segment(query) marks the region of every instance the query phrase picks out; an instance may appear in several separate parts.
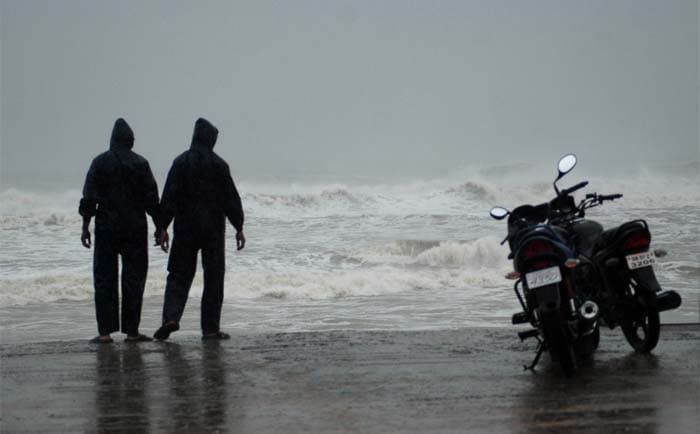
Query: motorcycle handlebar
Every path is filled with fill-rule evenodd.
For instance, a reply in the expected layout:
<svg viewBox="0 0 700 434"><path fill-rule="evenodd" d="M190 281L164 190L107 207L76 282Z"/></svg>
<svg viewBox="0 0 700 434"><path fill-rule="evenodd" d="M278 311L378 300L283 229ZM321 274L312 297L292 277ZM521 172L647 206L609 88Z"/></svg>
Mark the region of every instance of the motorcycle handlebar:
<svg viewBox="0 0 700 434"><path fill-rule="evenodd" d="M600 202L602 202L608 200L612 200L621 198L624 195L620 194L613 194L609 195L598 195L598 198Z"/></svg>
<svg viewBox="0 0 700 434"><path fill-rule="evenodd" d="M562 190L561 193L563 195L567 195L584 187L588 185L589 181L583 181L567 189Z"/></svg>

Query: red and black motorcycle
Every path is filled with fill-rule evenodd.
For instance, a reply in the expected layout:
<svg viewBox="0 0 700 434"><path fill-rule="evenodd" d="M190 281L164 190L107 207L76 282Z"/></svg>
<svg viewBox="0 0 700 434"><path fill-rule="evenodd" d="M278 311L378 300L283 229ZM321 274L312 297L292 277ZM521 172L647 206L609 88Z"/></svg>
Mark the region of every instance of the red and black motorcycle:
<svg viewBox="0 0 700 434"><path fill-rule="evenodd" d="M619 194L605 195L589 194L577 205L571 194L587 185L587 180L560 192L555 183L573 169L577 161L574 154L563 156L559 163L559 174L554 183L556 197L550 202L536 206L522 205L511 212L498 206L491 210L491 217L500 220L508 216L508 235L504 241L509 241L515 272L510 275L516 279L515 291L524 311L513 315L513 324L530 323L535 327L531 330L519 333L521 339L536 337L539 343L537 355L529 368L535 367L543 351L548 350L554 360L558 360L566 376L574 375L577 358L593 354L599 343L599 319L611 328L621 327L627 340L636 351L649 352L658 344L660 326L659 312L680 307L681 297L674 291L662 292L653 270L656 258L666 254L662 250L650 251L651 234L645 220L634 220L608 230L595 221L585 219L586 210L623 196Z"/></svg>

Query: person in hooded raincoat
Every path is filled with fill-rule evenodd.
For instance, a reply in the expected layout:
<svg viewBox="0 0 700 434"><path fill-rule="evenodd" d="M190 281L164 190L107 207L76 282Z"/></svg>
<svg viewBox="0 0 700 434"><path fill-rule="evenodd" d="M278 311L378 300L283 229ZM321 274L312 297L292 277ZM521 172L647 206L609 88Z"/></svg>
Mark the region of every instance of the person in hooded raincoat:
<svg viewBox="0 0 700 434"><path fill-rule="evenodd" d="M160 228L158 188L147 160L131 150L134 142L134 134L125 120L120 118L114 123L109 150L97 156L92 162L87 174L78 211L83 218L81 241L86 248L91 248L90 220L95 216L95 230L93 270L96 314L99 335L91 341L97 343L112 343L110 334L120 330L118 282L118 255L122 261L121 286L122 295L121 318L121 331L127 335L126 341L146 341L152 339L139 333L141 310L148 265L148 227L145 212L151 216L156 227Z"/></svg>
<svg viewBox="0 0 700 434"><path fill-rule="evenodd" d="M229 335L220 331L220 319L223 299L225 264L225 240L226 218L235 227L238 251L243 249L246 241L243 231L244 215L240 197L231 176L228 164L213 151L218 135L218 129L201 117L196 121L190 149L176 157L169 172L163 192L161 204L163 226L160 237L160 244L167 247L168 241L167 227L174 218L174 236L168 264L168 274L165 292L163 314L163 325L153 336L160 340L167 339L172 332L178 330L195 272L198 252L201 251L204 285L201 303L201 328L203 339L227 339Z"/></svg>

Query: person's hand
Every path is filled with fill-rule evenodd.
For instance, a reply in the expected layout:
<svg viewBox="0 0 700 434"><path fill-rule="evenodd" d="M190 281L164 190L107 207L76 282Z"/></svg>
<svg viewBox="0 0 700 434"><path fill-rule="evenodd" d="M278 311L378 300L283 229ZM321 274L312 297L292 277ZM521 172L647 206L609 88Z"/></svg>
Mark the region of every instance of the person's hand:
<svg viewBox="0 0 700 434"><path fill-rule="evenodd" d="M238 231L236 234L237 248L238 251L242 250L245 246L246 240L245 236L242 231Z"/></svg>
<svg viewBox="0 0 700 434"><path fill-rule="evenodd" d="M88 228L84 227L83 227L81 236L81 240L82 244L84 247L89 249L91 246L91 234Z"/></svg>
<svg viewBox="0 0 700 434"><path fill-rule="evenodd" d="M158 243L163 251L167 253L169 249L169 237L168 233L166 229L162 229L160 233L158 239Z"/></svg>

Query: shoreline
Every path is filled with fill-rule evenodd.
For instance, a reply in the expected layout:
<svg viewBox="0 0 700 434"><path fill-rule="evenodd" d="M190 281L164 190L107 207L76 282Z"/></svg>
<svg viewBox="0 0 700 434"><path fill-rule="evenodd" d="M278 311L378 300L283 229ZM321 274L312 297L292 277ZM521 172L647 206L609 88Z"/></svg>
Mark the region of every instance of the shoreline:
<svg viewBox="0 0 700 434"><path fill-rule="evenodd" d="M575 378L567 381L545 356L534 373L521 370L534 357L534 342L521 343L516 336L517 328L466 328L453 330L304 332L234 335L230 341L203 342L196 336L174 334L170 341L135 344L88 345L87 340L2 345L2 408L0 427L3 432L62 432L116 430L167 432L179 431L264 432L417 432L553 432L565 429L574 432L658 432L689 433L697 431L700 396L700 325L662 325L660 344L651 355L634 354L618 330L602 330L601 346L591 361L581 366Z"/></svg>
<svg viewBox="0 0 700 434"><path fill-rule="evenodd" d="M467 289L438 291L432 298L422 291L411 291L374 296L354 296L329 300L275 299L225 300L222 311L221 330L234 335L309 332L330 332L340 330L401 332L406 331L465 329L469 327L511 329L511 314L521 310L511 292L496 293L492 298L481 297L481 304L474 303L473 290ZM93 300L84 300L5 307L0 307L0 344L12 344L68 341L90 339L97 334ZM151 336L162 322L162 296L144 298L139 332ZM674 310L661 313L661 324L680 323L700 323L697 310L698 294L693 294L692 299L684 298L685 310ZM176 335L198 337L200 333L200 299L191 296L181 321L181 329ZM115 333L112 337L119 341L124 337L121 333Z"/></svg>

